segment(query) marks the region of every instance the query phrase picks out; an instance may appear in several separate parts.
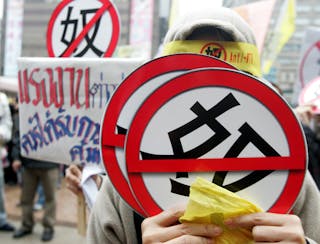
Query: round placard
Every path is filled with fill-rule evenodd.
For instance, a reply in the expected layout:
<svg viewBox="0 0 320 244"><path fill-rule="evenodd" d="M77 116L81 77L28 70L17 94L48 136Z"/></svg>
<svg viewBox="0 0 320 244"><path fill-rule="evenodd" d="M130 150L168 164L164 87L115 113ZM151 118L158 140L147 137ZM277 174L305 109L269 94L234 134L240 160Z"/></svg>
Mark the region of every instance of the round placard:
<svg viewBox="0 0 320 244"><path fill-rule="evenodd" d="M119 16L115 7L110 0L64 0L58 5L54 11L50 19L47 31L47 46L49 57L111 57L116 47L119 37L120 31Z"/></svg>
<svg viewBox="0 0 320 244"><path fill-rule="evenodd" d="M135 115L128 132L125 149L125 158L131 187L137 199L148 216L152 216L180 201L187 201L188 189L191 180L198 176L208 177L213 182L257 204L267 211L281 213L289 212L299 194L304 178L307 160L307 156L305 141L300 124L286 101L267 85L249 75L229 69L222 70L205 68L191 71L174 78L153 92L140 107Z"/></svg>
<svg viewBox="0 0 320 244"><path fill-rule="evenodd" d="M172 78L189 70L204 67L221 67L235 69L234 67L218 59L212 57L196 54L177 54L158 58L151 61L141 66L129 75L117 88L110 99L102 120L101 137L100 135L102 157L106 170L114 186L124 200L134 209L141 214L145 215L144 211L136 200L128 183L128 179L127 175L123 149L127 130L135 113L140 105L145 99L149 95L160 86Z"/></svg>

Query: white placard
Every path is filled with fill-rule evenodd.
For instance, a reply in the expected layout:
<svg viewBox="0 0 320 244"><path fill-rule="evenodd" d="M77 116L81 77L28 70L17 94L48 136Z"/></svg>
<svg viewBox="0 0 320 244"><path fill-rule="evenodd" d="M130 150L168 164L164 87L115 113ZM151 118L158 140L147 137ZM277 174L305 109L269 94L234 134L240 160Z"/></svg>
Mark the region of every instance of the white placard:
<svg viewBox="0 0 320 244"><path fill-rule="evenodd" d="M106 103L118 85L129 73L142 64L143 60L131 59L114 59L56 58L22 58L18 60L19 70L18 76L19 82L19 104L21 150L22 156L66 164L101 164L99 145L100 122Z"/></svg>

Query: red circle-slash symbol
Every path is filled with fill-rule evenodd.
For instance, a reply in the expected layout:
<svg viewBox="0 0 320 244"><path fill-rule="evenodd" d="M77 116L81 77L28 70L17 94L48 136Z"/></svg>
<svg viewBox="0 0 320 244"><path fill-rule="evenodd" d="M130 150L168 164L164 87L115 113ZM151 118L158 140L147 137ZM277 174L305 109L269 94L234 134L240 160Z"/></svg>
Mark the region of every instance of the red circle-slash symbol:
<svg viewBox="0 0 320 244"><path fill-rule="evenodd" d="M50 19L47 32L47 46L49 57L68 57L76 55L75 52L79 47L81 43L86 42L86 48L79 53L74 57L84 57L89 49L94 53L95 57L108 57L112 56L117 44L119 38L120 28L119 17L115 7L109 0L96 0L94 1L90 0L84 3L84 1L74 0L65 0L58 5L54 11ZM112 28L107 30L111 36L110 40L104 36L100 37L99 32L102 31L105 33L105 26L100 25L101 19L109 14ZM82 16L83 29L79 32L77 32L77 28L79 28L81 20L76 18L77 19L71 18L75 6L81 9L80 13ZM104 39L98 42L109 42L103 45L104 51L94 45L95 38ZM54 29L61 29L59 32L62 36L60 40L54 39L59 37L54 36ZM71 37L70 36L70 32L67 25L70 25L73 29ZM100 5L100 7L91 9L89 7L94 5ZM91 19L87 21L89 14L93 15ZM62 11L66 12L62 19L61 15ZM110 20L107 16L106 22ZM63 50L62 50L61 44L63 44Z"/></svg>
<svg viewBox="0 0 320 244"><path fill-rule="evenodd" d="M227 55L225 48L221 45L217 43L212 42L207 44L203 47L202 48L200 52L201 54L215 57L220 59L226 61Z"/></svg>
<svg viewBox="0 0 320 244"><path fill-rule="evenodd" d="M176 54L155 59L143 65L130 74L118 87L115 91L107 106L102 120L101 137L101 151L104 164L112 183L124 200L131 205L131 207L141 214L145 215L144 211L136 200L125 176L121 169L122 164L117 157L117 151L119 155L119 150L124 148L126 133L119 132L118 127L118 121L121 113L131 96L142 86L147 83L151 83L152 79L161 75L179 71L187 71L193 69L207 67L220 67L224 68L235 69L233 66L215 58L197 54Z"/></svg>
<svg viewBox="0 0 320 244"><path fill-rule="evenodd" d="M315 78L318 74L318 70L320 69L315 69L315 73L311 72L311 75L310 72L310 66L313 67L314 67L315 64L318 68L320 65L320 41L316 41L318 42L312 44L306 51L301 61L299 69L299 76L302 89L310 80L310 77L308 79L308 76L313 75L313 77L311 77L311 79ZM317 56L318 58L317 60L313 60L314 56ZM310 62L312 61L316 62L314 63Z"/></svg>
<svg viewBox="0 0 320 244"><path fill-rule="evenodd" d="M125 149L127 169L131 186L137 199L148 215L151 216L157 214L163 210L150 191L148 186L142 175L152 174L154 178L163 173L170 172L203 172L226 171L246 171L251 170L264 172L272 170L281 171L289 170L289 175L283 174L286 180L280 195L273 195L273 193L267 193L274 198L274 202L266 210L272 212L285 213L289 211L294 203L300 191L304 178L306 166L306 148L304 138L301 127L289 105L275 92L269 87L250 76L231 70L207 69L193 70L177 77L165 84L148 97L136 113L128 132ZM264 157L236 157L214 158L185 158L182 150L178 148L178 157L172 157L175 155L162 155L162 158L152 156L146 159L141 158L142 151L141 149L142 141L151 120L155 120L154 115L166 104L170 101L177 98L182 93L196 89L204 89L208 87L222 87L234 90L240 91L245 94L256 99L271 112L281 126L287 141L285 143L289 148L289 156L284 156L273 154L272 150L267 149ZM161 151L161 145L154 139L156 145L156 149ZM200 115L205 113L200 109L192 111ZM267 194L263 192L267 189L263 189L260 194ZM192 123L198 123L195 119ZM255 116L264 116L262 114ZM243 143L243 139L239 143Z"/></svg>

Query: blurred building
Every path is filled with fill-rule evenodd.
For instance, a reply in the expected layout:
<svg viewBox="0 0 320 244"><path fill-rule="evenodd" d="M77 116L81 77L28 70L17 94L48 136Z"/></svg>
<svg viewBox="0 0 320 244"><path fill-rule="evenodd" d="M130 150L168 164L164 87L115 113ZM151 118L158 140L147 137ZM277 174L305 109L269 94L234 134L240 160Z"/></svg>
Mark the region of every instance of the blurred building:
<svg viewBox="0 0 320 244"><path fill-rule="evenodd" d="M21 56L26 57L47 57L48 55L46 45L46 36L48 24L51 16L54 10L60 2L59 0L25 0L24 7L23 35L22 53ZM115 1L118 10L121 17L121 32L119 41L119 45L127 44L128 43L129 19L129 1Z"/></svg>
<svg viewBox="0 0 320 244"><path fill-rule="evenodd" d="M289 41L284 47L274 63L272 68L266 79L276 83L281 87L289 101L293 90L293 86L297 79L297 73L300 57L300 52L306 29L310 26L316 26L320 27L320 20L318 17L320 14L320 5L319 0L296 0L296 29L293 35ZM46 34L49 20L55 8L62 1L58 0L24 0L23 30L22 41L22 51L21 56L38 57L47 57L46 38ZM152 36L151 57L155 56L168 27L168 18L170 11L170 0L153 0ZM117 48L118 52L122 47L122 51L130 50L130 18L132 0L113 0L118 10L121 21L121 33ZM276 4L272 15L266 40L268 42L268 37L272 35L276 20L279 14L279 10L284 1L282 0L276 0ZM223 5L229 7L234 7L258 1L256 0L224 0ZM135 3L142 3L150 0L136 0Z"/></svg>
<svg viewBox="0 0 320 244"><path fill-rule="evenodd" d="M272 82L277 83L283 91L285 96L290 103L291 101L291 96L293 92L294 83L298 80L298 69L300 60L301 50L305 35L306 29L311 26L320 27L320 4L319 0L296 0L296 22L295 20L296 27L293 35L283 48L273 65L272 69L266 78ZM282 0L277 0L275 6L271 21L270 22L269 28L266 40L272 35L275 24L280 11L280 7L285 2ZM230 7L238 6L249 3L256 2L256 0L225 0L223 5Z"/></svg>
<svg viewBox="0 0 320 244"><path fill-rule="evenodd" d="M24 9L23 32L22 56L35 57L48 57L46 46L46 36L48 24L51 16L55 8L62 1L58 0L24 0ZM113 0L119 14L121 23L121 32L117 47L126 46L129 44L130 22L130 14L131 0ZM160 2L159 0L153 0L153 17L152 55L156 52L161 40L160 34L161 36L160 28L163 28L164 19L159 16Z"/></svg>

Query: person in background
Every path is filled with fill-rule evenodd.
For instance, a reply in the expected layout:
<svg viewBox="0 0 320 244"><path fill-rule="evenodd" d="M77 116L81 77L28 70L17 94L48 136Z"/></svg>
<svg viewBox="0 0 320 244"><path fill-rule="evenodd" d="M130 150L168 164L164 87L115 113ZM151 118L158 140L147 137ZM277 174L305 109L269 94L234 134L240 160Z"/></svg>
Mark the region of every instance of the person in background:
<svg viewBox="0 0 320 244"><path fill-rule="evenodd" d="M178 220L185 210L185 206L172 208L152 217L143 219L130 208L118 194L108 179L105 177L95 203L91 211L87 236L87 243L128 243L132 244L139 243L149 244L154 243L214 243L214 239L223 232L221 228L212 224L179 223ZM295 243L300 244L320 242L320 194L309 172L307 172L302 189L292 210L293 214L255 213L226 220L224 224L232 228L246 228L251 231L255 243ZM196 40L242 42L255 45L255 40L252 31L246 22L236 13L230 9L217 7L213 5L200 10L195 10L187 15L181 17L168 31L163 46L172 41Z"/></svg>
<svg viewBox="0 0 320 244"><path fill-rule="evenodd" d="M293 110L297 116L301 123L305 136L307 144L308 152L308 169L316 184L320 191L320 142L317 137L317 133L313 130L311 125L316 119L314 118L318 116L313 113L314 105L310 104L305 105L300 105L296 106ZM271 83L274 88L278 91L280 95L283 95L282 89L275 83Z"/></svg>
<svg viewBox="0 0 320 244"><path fill-rule="evenodd" d="M13 169L12 166L12 162L13 162L11 157L12 143L12 139L6 144L7 148L7 153L8 167L4 169L5 183L9 185L16 185L18 182L18 177L16 173ZM13 136L18 125L16 125L15 120L15 119L18 115L18 98L16 95L16 98L9 99L9 103L12 121L13 122L12 129L12 134Z"/></svg>
<svg viewBox="0 0 320 244"><path fill-rule="evenodd" d="M37 200L34 204L33 209L34 211L38 211L43 209L45 201L45 197L42 185L39 182L37 189Z"/></svg>
<svg viewBox="0 0 320 244"><path fill-rule="evenodd" d="M304 105L297 106L294 110L298 118L300 119L306 139L308 147L308 169L314 180L319 190L320 190L320 141L317 135L316 129L312 127L312 123L316 123L318 115L314 114L313 109L314 106L310 104Z"/></svg>
<svg viewBox="0 0 320 244"><path fill-rule="evenodd" d="M32 233L34 225L33 212L34 201L38 185L41 184L43 188L45 197L44 212L42 223L44 229L41 238L42 241L50 241L54 235L54 228L56 213L56 186L58 178L58 169L59 165L54 163L27 158L21 155L19 129L14 136L13 134L13 146L12 150L13 168L16 172L22 167L22 183L21 196L22 218L21 227L14 232L13 238L21 238Z"/></svg>
<svg viewBox="0 0 320 244"><path fill-rule="evenodd" d="M11 138L12 132L12 120L7 96L4 93L0 92L0 152L4 144L8 142ZM4 200L4 178L2 162L2 158L0 156L0 231L14 231L14 226L7 221L6 213L5 209Z"/></svg>

